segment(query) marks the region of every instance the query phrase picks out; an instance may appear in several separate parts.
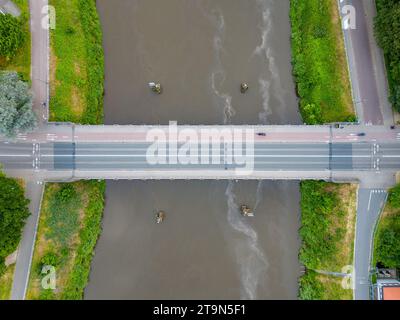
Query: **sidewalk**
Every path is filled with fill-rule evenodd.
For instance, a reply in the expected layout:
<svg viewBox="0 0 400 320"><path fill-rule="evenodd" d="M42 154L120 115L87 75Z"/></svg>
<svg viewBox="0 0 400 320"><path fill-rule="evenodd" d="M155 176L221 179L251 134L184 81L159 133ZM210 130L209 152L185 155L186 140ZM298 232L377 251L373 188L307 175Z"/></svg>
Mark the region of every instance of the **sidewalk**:
<svg viewBox="0 0 400 320"><path fill-rule="evenodd" d="M43 16L42 12L42 8L48 4L48 0L30 0L31 28L31 69L32 89L34 93L34 104L33 108L38 117L40 126L46 123L47 119L49 66L49 33L47 29L42 28L41 21ZM44 189L44 185L38 184L34 178L33 180L27 182L26 191L26 195L31 201L29 209L31 214L26 223L19 248L16 265L11 296L11 300L24 300L28 284L32 257L33 253L36 235L37 225L40 213L40 205ZM43 107L43 102L46 102L46 108Z"/></svg>
<svg viewBox="0 0 400 320"><path fill-rule="evenodd" d="M30 271L32 255L33 253L39 216L40 212L40 206L44 187L43 185L39 185L35 182L29 182L26 186L26 197L30 199L29 209L32 215L27 220L23 233L21 241L18 249L16 266L15 270L12 290L11 295L11 300L23 300L27 289Z"/></svg>

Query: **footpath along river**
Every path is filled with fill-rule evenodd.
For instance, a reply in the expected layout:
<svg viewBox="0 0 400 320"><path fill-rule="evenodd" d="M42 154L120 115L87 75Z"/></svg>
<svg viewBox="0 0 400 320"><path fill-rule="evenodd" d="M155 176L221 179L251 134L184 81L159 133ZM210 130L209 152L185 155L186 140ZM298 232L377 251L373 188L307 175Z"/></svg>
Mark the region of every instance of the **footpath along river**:
<svg viewBox="0 0 400 320"><path fill-rule="evenodd" d="M300 266L298 261L299 239L299 189L298 182L218 181L107 181L107 200L103 223L103 231L97 246L85 299L296 299ZM167 0L97 0L103 29L106 64L105 119L107 124L168 124L170 120L182 124L301 124L291 70L289 0ZM255 218L240 217L239 208L244 203L255 209ZM160 82L164 88L161 95L154 95L147 86L150 81ZM154 217L158 209L166 212L165 222L157 226ZM240 94L240 82L246 82L250 87L246 94Z"/></svg>

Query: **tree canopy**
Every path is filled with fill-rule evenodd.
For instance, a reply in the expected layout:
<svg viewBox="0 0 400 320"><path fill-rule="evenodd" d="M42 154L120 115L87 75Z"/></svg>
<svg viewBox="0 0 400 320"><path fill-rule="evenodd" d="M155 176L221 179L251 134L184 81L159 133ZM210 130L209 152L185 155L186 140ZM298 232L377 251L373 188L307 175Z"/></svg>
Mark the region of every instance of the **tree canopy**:
<svg viewBox="0 0 400 320"><path fill-rule="evenodd" d="M25 36L24 35L22 22L18 19L8 14L0 14L0 56L5 57L7 60L15 56L18 50L23 44L25 40Z"/></svg>
<svg viewBox="0 0 400 320"><path fill-rule="evenodd" d="M377 0L378 13L375 19L375 32L378 43L382 48L385 54L391 95L390 99L393 106L397 111L400 111L400 0Z"/></svg>
<svg viewBox="0 0 400 320"><path fill-rule="evenodd" d="M16 180L4 176L4 174L0 173L0 264L3 259L16 250L21 238L22 228L24 227L26 218L30 215L28 207L29 201L25 197L24 190Z"/></svg>
<svg viewBox="0 0 400 320"><path fill-rule="evenodd" d="M8 137L14 137L19 133L27 133L33 131L37 124L37 119L32 109L33 103L32 95L30 91L27 83L20 80L18 74L14 72L6 72L4 73L0 73L0 134L3 134Z"/></svg>
<svg viewBox="0 0 400 320"><path fill-rule="evenodd" d="M376 260L381 264L389 268L400 268L400 184L390 190L388 202L388 206L390 209L390 213L383 218L378 229L377 235Z"/></svg>

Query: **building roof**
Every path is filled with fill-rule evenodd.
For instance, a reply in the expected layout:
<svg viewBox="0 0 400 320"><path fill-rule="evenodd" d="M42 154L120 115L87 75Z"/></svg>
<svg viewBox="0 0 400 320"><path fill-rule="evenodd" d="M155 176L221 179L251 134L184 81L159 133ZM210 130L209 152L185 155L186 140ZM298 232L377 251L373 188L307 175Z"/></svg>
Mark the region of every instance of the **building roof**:
<svg viewBox="0 0 400 320"><path fill-rule="evenodd" d="M384 287L383 288L383 300L400 300L400 286L386 286Z"/></svg>

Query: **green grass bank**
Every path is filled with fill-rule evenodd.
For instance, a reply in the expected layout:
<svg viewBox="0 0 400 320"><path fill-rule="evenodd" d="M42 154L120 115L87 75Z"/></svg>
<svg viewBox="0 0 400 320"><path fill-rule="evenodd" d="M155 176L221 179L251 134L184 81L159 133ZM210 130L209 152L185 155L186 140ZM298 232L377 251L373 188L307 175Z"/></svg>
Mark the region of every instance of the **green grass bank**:
<svg viewBox="0 0 400 320"><path fill-rule="evenodd" d="M352 99L348 68L340 17L336 0L290 0L290 17L292 29L292 55L293 73L295 77L297 88L297 93L300 99L300 109L304 122L308 124L318 124L342 121L356 121Z"/></svg>
<svg viewBox="0 0 400 320"><path fill-rule="evenodd" d="M101 222L104 206L105 182L91 181L83 181L69 184L47 184L43 201L33 259L29 285L26 299L49 299L74 300L81 299L89 277L90 267L94 249L101 230ZM56 290L42 289L41 282L43 278L42 269L46 264L55 267L56 275Z"/></svg>
<svg viewBox="0 0 400 320"><path fill-rule="evenodd" d="M345 267L353 265L353 256L355 231L357 186L350 184L337 184L318 181L303 181L301 185L301 225L300 234L302 241L299 258L306 268L306 273L300 280L299 298L308 300L343 299L352 299L352 290L345 289L341 286L342 278L318 273L315 271L334 272L342 273Z"/></svg>
<svg viewBox="0 0 400 320"><path fill-rule="evenodd" d="M57 16L56 29L51 31L50 76L50 121L72 122L83 124L103 124L103 109L104 55L102 45L102 33L95 0L50 0L50 4L56 8Z"/></svg>

